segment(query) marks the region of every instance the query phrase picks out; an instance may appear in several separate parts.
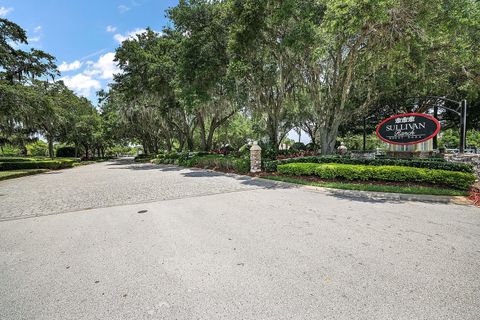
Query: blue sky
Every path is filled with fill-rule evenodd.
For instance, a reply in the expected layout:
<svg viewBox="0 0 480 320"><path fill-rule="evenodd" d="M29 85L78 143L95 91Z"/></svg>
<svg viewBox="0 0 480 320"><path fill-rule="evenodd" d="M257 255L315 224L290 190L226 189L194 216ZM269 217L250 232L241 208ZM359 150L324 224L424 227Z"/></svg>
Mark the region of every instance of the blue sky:
<svg viewBox="0 0 480 320"><path fill-rule="evenodd" d="M113 61L115 48L125 39L149 27L160 32L165 26L169 26L169 22L165 15L165 10L176 5L178 0L51 0L0 0L0 17L8 19L18 24L27 31L30 46L43 50L55 56L61 73L61 78L67 86L78 94L87 97L96 105L96 91L105 88L112 79L112 75L118 71ZM299 136L292 131L288 136L296 141ZM301 141L309 142L307 135L303 132Z"/></svg>
<svg viewBox="0 0 480 320"><path fill-rule="evenodd" d="M18 24L27 31L30 46L41 49L57 57L57 64L62 73L61 77L67 85L78 94L88 97L95 103L95 91L106 87L116 69L113 59L115 49L122 41L136 32L140 32L147 27L160 31L170 23L165 16L165 10L177 4L178 0L127 0L121 1L103 0L0 0L0 17L8 19Z"/></svg>

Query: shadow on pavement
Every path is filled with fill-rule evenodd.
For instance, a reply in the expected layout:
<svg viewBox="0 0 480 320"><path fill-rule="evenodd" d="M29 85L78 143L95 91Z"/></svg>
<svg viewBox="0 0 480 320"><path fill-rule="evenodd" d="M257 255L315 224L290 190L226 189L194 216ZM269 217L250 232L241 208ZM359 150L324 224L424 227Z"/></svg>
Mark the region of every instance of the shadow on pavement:
<svg viewBox="0 0 480 320"><path fill-rule="evenodd" d="M113 166L126 165L135 163L133 158L117 158L119 159L114 159L108 162L107 165L108 166Z"/></svg>
<svg viewBox="0 0 480 320"><path fill-rule="evenodd" d="M234 179L247 186L251 186L268 189L288 189L301 188L304 186L263 179L254 178L244 175L233 174L197 168L187 168L175 165L160 165L148 163L135 163L132 158L120 158L108 163L109 169L133 170L137 171L153 170L163 172L178 172L185 171L180 174L187 178L201 178L224 177ZM395 194L388 194L364 192L348 190L323 189L325 195L337 198L337 199L355 202L370 203L386 203L399 204L413 201L418 202L431 203L436 201L422 201L422 199L403 199ZM449 201L438 198L440 203L446 203Z"/></svg>
<svg viewBox="0 0 480 320"><path fill-rule="evenodd" d="M334 197L341 200L345 200L357 202L370 203L404 203L405 201L398 199L394 199L378 198L361 194L350 194L340 190L338 191L332 190L328 190L327 195Z"/></svg>
<svg viewBox="0 0 480 320"><path fill-rule="evenodd" d="M356 202L371 203L376 203L385 204L383 203L399 204L415 202L426 203L435 203L446 204L450 203L451 197L445 196L412 195L404 194L361 191L343 190L329 189L326 191L326 195L334 197L338 199Z"/></svg>
<svg viewBox="0 0 480 320"><path fill-rule="evenodd" d="M210 177L229 176L227 174L211 171L206 171L199 169L202 171L197 171L197 170L184 173L181 174L185 177L199 177L197 178L206 177Z"/></svg>
<svg viewBox="0 0 480 320"><path fill-rule="evenodd" d="M171 171L181 171L185 169L185 168L180 167L176 166L165 166L153 164L146 164L137 163L133 164L123 164L123 167L112 167L108 169L132 170L139 170L137 171L149 170L164 171L166 172ZM118 164L111 164L114 165L120 165Z"/></svg>

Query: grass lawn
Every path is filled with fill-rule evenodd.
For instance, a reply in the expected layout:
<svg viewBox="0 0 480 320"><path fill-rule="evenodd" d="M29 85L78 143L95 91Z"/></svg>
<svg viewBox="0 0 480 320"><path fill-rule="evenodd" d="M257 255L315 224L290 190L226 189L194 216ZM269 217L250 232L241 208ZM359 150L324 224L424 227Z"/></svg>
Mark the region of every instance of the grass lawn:
<svg viewBox="0 0 480 320"><path fill-rule="evenodd" d="M262 178L272 180L305 185L330 188L350 190L397 193L435 195L452 196L468 196L469 192L459 190L444 188L420 186L400 186L376 184L360 183L336 182L318 182L308 181L300 178L284 176L262 176Z"/></svg>
<svg viewBox="0 0 480 320"><path fill-rule="evenodd" d="M22 170L2 171L0 171L0 180L4 180L9 179L30 175L41 173L48 171L47 169L26 169Z"/></svg>

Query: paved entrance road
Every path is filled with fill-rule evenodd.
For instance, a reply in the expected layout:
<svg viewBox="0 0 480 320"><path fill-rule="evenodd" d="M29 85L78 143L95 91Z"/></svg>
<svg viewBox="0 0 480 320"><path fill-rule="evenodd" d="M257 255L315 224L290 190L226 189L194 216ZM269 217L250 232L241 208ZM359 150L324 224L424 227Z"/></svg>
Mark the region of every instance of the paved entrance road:
<svg viewBox="0 0 480 320"><path fill-rule="evenodd" d="M479 319L480 312L480 210L472 207L454 205L357 200L331 193L277 186L253 180L197 170L183 170L173 167L156 167L123 162L98 164L47 174L0 182L1 217L0 228L0 319L343 319ZM90 210L74 210L97 206Z"/></svg>

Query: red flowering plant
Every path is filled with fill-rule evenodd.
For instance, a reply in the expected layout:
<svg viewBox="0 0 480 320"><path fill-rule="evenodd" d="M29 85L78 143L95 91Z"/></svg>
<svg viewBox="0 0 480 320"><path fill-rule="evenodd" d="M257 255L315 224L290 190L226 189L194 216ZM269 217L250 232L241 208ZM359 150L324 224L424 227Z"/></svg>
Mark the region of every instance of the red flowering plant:
<svg viewBox="0 0 480 320"><path fill-rule="evenodd" d="M471 188L470 195L468 198L474 205L480 207L480 188L479 186L475 186Z"/></svg>
<svg viewBox="0 0 480 320"><path fill-rule="evenodd" d="M303 151L289 152L283 153L280 151L276 158L276 160L281 160L285 159L301 157L312 156L318 155L318 153L314 151L309 151L305 150Z"/></svg>

